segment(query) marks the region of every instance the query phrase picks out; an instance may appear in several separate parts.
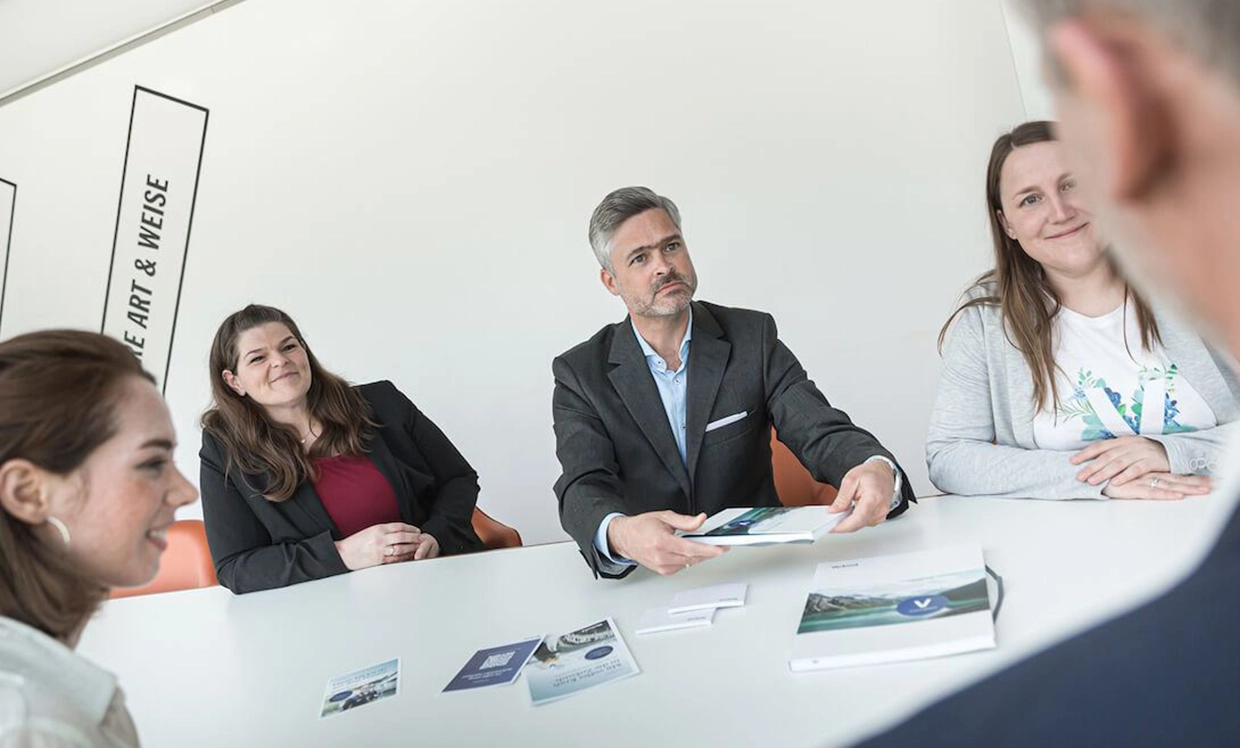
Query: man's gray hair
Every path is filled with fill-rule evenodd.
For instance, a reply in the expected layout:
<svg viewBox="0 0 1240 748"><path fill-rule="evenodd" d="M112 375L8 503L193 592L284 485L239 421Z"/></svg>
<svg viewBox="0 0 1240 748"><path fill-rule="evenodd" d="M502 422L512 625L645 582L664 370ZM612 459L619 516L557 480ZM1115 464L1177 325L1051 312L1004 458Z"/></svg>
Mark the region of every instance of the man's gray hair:
<svg viewBox="0 0 1240 748"><path fill-rule="evenodd" d="M601 267L609 272L614 272L611 260L612 240L616 229L628 219L652 209L660 209L666 213L678 231L681 230L681 220L678 208L672 200L656 193L647 187L631 186L615 190L606 196L595 209L590 220L588 236L590 244Z"/></svg>
<svg viewBox="0 0 1240 748"><path fill-rule="evenodd" d="M1230 76L1240 86L1240 3L1235 0L1022 0L1025 15L1033 20L1041 38L1051 25L1066 17L1084 15L1092 11L1112 12L1142 19L1161 30L1207 64Z"/></svg>

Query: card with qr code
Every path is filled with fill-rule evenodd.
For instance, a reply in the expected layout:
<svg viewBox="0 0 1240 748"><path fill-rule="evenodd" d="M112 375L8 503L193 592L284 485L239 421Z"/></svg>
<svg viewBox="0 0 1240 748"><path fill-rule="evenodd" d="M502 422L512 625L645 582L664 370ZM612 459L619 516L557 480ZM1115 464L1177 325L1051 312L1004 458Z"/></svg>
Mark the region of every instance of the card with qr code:
<svg viewBox="0 0 1240 748"><path fill-rule="evenodd" d="M444 692L456 691L509 684L516 680L521 670L542 641L542 636L516 643L487 648L476 652L445 688Z"/></svg>

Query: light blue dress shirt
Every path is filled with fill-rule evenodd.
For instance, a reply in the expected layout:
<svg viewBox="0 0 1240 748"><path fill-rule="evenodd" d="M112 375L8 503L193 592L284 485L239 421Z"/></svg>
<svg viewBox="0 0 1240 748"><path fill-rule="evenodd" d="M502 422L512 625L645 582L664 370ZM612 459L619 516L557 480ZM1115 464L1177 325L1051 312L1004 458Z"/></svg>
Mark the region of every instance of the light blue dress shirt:
<svg viewBox="0 0 1240 748"><path fill-rule="evenodd" d="M690 306L687 330L679 350L680 366L678 370L670 370L665 360L643 339L630 318L631 326L654 379L680 455L687 468L687 391L689 356L692 331L692 309ZM602 556L613 563L625 565L637 565L632 560L615 557L611 554L607 536L609 525L614 518L625 515L614 511L603 518L596 533L594 545ZM895 489L891 508L899 505L902 481L901 473L890 460L881 456L874 456L865 461L881 460L891 467L895 475Z"/></svg>
<svg viewBox="0 0 1240 748"><path fill-rule="evenodd" d="M641 336L634 326L634 333L644 354L657 388L682 461L687 466L687 442L686 438L688 362L692 331L692 313L690 309L688 328L679 350L680 367L676 370L669 369L667 364Z"/></svg>

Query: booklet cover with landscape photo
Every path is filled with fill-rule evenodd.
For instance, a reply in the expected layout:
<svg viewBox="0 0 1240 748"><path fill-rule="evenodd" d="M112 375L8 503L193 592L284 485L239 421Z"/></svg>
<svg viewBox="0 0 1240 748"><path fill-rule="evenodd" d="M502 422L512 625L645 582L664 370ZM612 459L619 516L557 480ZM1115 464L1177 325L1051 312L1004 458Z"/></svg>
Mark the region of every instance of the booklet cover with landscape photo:
<svg viewBox="0 0 1240 748"><path fill-rule="evenodd" d="M853 666L948 655L996 646L982 550L976 546L959 546L929 551L819 564L795 637L790 667L795 670Z"/></svg>

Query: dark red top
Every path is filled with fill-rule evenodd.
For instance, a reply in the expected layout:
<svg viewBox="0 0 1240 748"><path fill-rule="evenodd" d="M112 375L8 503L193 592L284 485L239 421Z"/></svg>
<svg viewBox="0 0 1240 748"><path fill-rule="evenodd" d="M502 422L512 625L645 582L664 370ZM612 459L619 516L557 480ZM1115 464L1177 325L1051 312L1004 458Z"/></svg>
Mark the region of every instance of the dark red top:
<svg viewBox="0 0 1240 748"><path fill-rule="evenodd" d="M376 524L403 521L394 491L385 477L366 456L342 456L312 459L319 474L315 489L329 516L344 538Z"/></svg>

